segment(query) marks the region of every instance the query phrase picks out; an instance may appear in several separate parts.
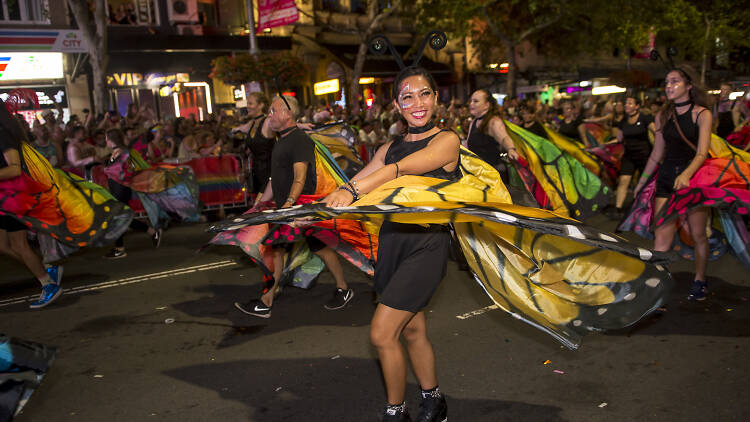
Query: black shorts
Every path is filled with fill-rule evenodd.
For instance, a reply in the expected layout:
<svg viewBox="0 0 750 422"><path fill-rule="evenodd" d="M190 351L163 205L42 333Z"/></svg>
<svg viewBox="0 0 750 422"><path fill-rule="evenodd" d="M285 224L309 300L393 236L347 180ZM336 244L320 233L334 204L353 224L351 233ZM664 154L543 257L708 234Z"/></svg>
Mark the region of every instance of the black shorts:
<svg viewBox="0 0 750 422"><path fill-rule="evenodd" d="M0 230L3 230L7 232L15 232L25 230L28 228L15 218L8 215L0 215Z"/></svg>
<svg viewBox="0 0 750 422"><path fill-rule="evenodd" d="M374 287L382 304L395 309L416 313L426 306L446 273L448 260L450 256L450 233L447 226L433 225L426 227L418 225L383 222L379 236L378 259L375 266Z"/></svg>
<svg viewBox="0 0 750 422"><path fill-rule="evenodd" d="M655 198L670 198L674 192L674 183L676 179L687 167L689 163L678 163L666 161L658 168L655 192Z"/></svg>
<svg viewBox="0 0 750 422"><path fill-rule="evenodd" d="M626 155L623 157L620 172L620 176L633 176L637 170L643 171L647 163L648 157L644 158L640 157L629 157Z"/></svg>

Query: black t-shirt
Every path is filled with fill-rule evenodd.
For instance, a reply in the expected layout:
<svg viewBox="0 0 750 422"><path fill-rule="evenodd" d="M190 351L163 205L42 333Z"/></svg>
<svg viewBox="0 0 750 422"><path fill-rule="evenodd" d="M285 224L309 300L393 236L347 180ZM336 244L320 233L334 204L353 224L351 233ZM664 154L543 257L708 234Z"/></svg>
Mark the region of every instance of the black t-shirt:
<svg viewBox="0 0 750 422"><path fill-rule="evenodd" d="M577 127L583 124L583 120L580 116L573 120L569 123L566 123L565 120L560 121L559 132L560 133L565 136L574 140L580 140L580 135Z"/></svg>
<svg viewBox="0 0 750 422"><path fill-rule="evenodd" d="M538 136L547 139L547 135L545 130L544 128L538 121L534 121L532 125L528 127L524 125L522 127L526 130L537 135Z"/></svg>
<svg viewBox="0 0 750 422"><path fill-rule="evenodd" d="M17 149L17 146L15 142L13 142L10 132L1 126L0 127L0 168L4 168L8 166L8 164L5 159L4 152L11 149Z"/></svg>
<svg viewBox="0 0 750 422"><path fill-rule="evenodd" d="M310 195L315 193L317 185L316 174L315 145L312 139L300 129L295 128L279 139L272 153L272 168L271 172L273 196L277 206L281 207L286 201L289 196L294 178L293 164L299 162L308 162L306 179L302 194Z"/></svg>
<svg viewBox="0 0 750 422"><path fill-rule="evenodd" d="M648 137L648 128L650 124L654 122L653 116L643 114L639 112L639 116L634 124L630 124L627 118L623 119L619 126L623 136L623 143L625 147L625 154L632 158L643 159L647 159L651 151L651 144Z"/></svg>

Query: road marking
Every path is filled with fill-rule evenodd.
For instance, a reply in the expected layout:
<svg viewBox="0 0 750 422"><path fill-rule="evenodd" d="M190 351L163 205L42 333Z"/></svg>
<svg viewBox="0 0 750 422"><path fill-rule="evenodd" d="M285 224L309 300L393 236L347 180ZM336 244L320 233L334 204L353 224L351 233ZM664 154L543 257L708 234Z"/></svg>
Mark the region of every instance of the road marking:
<svg viewBox="0 0 750 422"><path fill-rule="evenodd" d="M109 281L65 289L62 294L73 294L96 290L100 290L112 287L121 286L152 280L173 277L197 272L217 269L237 265L235 261L229 260L225 260L212 263L199 265L190 267L180 268L154 273L130 277ZM37 300L39 295L33 295L31 296L19 297L0 300L0 307Z"/></svg>
<svg viewBox="0 0 750 422"><path fill-rule="evenodd" d="M463 320L483 314L487 312L495 309L499 309L499 305L491 305L486 307L482 308L459 315L456 316L456 318Z"/></svg>

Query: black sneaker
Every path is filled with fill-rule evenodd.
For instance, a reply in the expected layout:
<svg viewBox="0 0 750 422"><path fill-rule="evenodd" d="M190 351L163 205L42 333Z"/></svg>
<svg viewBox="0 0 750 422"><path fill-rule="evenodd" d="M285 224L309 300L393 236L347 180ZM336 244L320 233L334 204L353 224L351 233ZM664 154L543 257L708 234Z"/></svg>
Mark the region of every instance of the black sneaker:
<svg viewBox="0 0 750 422"><path fill-rule="evenodd" d="M409 415L408 411L404 406L400 409L389 406L385 410L382 421L385 422L413 422Z"/></svg>
<svg viewBox="0 0 750 422"><path fill-rule="evenodd" d="M691 288L690 293L687 299L693 301L702 301L706 299L707 295L707 282L703 282L699 280L695 280Z"/></svg>
<svg viewBox="0 0 750 422"><path fill-rule="evenodd" d="M349 301L353 298L354 291L351 289L344 290L338 287L334 292L332 298L324 305L325 309L330 310L335 310L340 309L346 306Z"/></svg>
<svg viewBox="0 0 750 422"><path fill-rule="evenodd" d="M159 229L155 229L155 231L152 237L153 246L156 248L159 248L162 239L163 231L160 227Z"/></svg>
<svg viewBox="0 0 750 422"><path fill-rule="evenodd" d="M264 304L261 300L257 299L248 302L244 304L237 302L234 303L235 307L246 314L258 317L265 318L269 318L271 315L271 311L272 307Z"/></svg>
<svg viewBox="0 0 750 422"><path fill-rule="evenodd" d="M118 259L126 257L127 255L126 251L123 249L112 248L105 256L104 254L104 258L109 259Z"/></svg>
<svg viewBox="0 0 750 422"><path fill-rule="evenodd" d="M447 404L444 395L438 391L432 393L421 391L422 399L421 409L416 422L447 422Z"/></svg>

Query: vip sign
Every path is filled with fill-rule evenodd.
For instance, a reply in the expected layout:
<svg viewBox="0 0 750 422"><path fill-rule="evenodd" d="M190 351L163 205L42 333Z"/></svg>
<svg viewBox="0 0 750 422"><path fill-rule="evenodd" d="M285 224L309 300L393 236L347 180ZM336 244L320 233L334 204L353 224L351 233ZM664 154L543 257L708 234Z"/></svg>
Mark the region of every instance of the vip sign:
<svg viewBox="0 0 750 422"><path fill-rule="evenodd" d="M107 84L111 86L142 86L156 89L166 85L171 86L178 82L180 83L189 82L189 74L184 73L172 74L149 73L144 75L140 73L116 73L107 76Z"/></svg>

